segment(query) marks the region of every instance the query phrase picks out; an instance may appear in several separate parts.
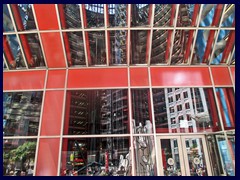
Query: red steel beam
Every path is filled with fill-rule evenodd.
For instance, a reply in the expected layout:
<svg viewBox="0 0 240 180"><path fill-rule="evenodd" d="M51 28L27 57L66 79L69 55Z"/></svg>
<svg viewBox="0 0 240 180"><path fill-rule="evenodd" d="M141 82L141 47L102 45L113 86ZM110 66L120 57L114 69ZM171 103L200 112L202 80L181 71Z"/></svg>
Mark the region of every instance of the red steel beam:
<svg viewBox="0 0 240 180"><path fill-rule="evenodd" d="M210 53L211 51L214 38L215 30L210 30L208 38L207 44L203 58L203 63L206 63L210 55ZM221 15L222 10L224 5L222 4L218 4L215 10L215 12L211 26L216 26L214 27L218 26Z"/></svg>
<svg viewBox="0 0 240 180"><path fill-rule="evenodd" d="M63 38L65 46L66 53L67 57L68 65L71 66L72 66L73 62L72 63L71 52L69 43L69 39L68 36L66 32L63 32ZM58 8L60 17L61 24L63 29L67 29L66 19L65 17L64 8L63 4L58 4Z"/></svg>
<svg viewBox="0 0 240 180"><path fill-rule="evenodd" d="M186 63L188 59L189 58L191 45L192 43L194 30L190 30L189 32L189 36L186 48L186 52L184 56L184 62ZM193 14L191 26L196 26L197 15L200 14L198 13L200 8L200 4L195 4Z"/></svg>
<svg viewBox="0 0 240 180"><path fill-rule="evenodd" d="M231 123L231 127L235 127L235 125L233 113L232 108L233 108L231 102L228 97L228 92L227 94L226 88L222 88L224 93L225 100L227 107L229 118Z"/></svg>
<svg viewBox="0 0 240 180"><path fill-rule="evenodd" d="M88 64L91 65L92 64L91 61L90 47L89 42L89 36L87 30L85 33L86 46L87 52ZM85 6L83 3L82 5L83 18L84 24L84 28L87 28L87 18Z"/></svg>
<svg viewBox="0 0 240 180"><path fill-rule="evenodd" d="M11 51L11 49L8 43L7 37L5 36L3 36L3 47L6 57L6 59L12 68L16 68L16 63L14 59L14 57Z"/></svg>
<svg viewBox="0 0 240 180"><path fill-rule="evenodd" d="M33 60L32 53L30 47L28 43L27 36L23 34L21 34L20 37L22 46L26 56L26 59L30 67L31 65L31 67L35 66L35 64ZM11 7L13 14L14 15L16 24L18 28L18 30L23 31L24 29L23 23L21 17L18 7L18 5L16 4L12 4Z"/></svg>
<svg viewBox="0 0 240 180"><path fill-rule="evenodd" d="M235 31L230 31L229 37L227 43L226 48L224 50L223 55L221 61L221 63L225 63L229 55L229 54L231 51L235 42ZM235 26L235 21L234 19L233 26Z"/></svg>
<svg viewBox="0 0 240 180"><path fill-rule="evenodd" d="M172 35L173 31L174 30L169 30L168 32L167 43L165 57L165 59L166 63L169 57L170 52L171 40ZM170 26L173 26L173 22L175 14L176 6L176 4L173 4L172 7L171 13Z"/></svg>
<svg viewBox="0 0 240 180"><path fill-rule="evenodd" d="M149 29L147 33L147 37L146 52L146 63L148 63L148 56L151 50L150 47L150 31ZM153 5L151 4L150 3L149 10L148 24L149 26L151 22L152 10Z"/></svg>

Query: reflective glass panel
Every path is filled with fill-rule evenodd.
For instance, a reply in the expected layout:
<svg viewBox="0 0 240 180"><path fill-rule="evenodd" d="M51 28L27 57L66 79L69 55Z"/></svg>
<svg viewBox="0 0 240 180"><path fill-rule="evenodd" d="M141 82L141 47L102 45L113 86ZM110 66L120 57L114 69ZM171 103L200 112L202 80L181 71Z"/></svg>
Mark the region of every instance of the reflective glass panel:
<svg viewBox="0 0 240 180"><path fill-rule="evenodd" d="M213 92L213 89L209 88L166 88L162 89L153 89L153 100L155 120L156 130L157 133L185 133L208 132L214 132L220 130L220 125Z"/></svg>
<svg viewBox="0 0 240 180"><path fill-rule="evenodd" d="M23 50L25 54L26 60L30 68L40 67L44 67L45 66L44 57L42 51L41 45L40 44L39 37L37 33L33 33L35 34L22 34L20 35L20 39L22 44Z"/></svg>
<svg viewBox="0 0 240 180"><path fill-rule="evenodd" d="M87 22L87 28L98 27L104 27L104 4L85 4L85 11L87 19L86 18Z"/></svg>
<svg viewBox="0 0 240 180"><path fill-rule="evenodd" d="M127 4L108 4L107 7L108 5L108 9L109 25L111 27L126 27L127 25Z"/></svg>
<svg viewBox="0 0 240 180"><path fill-rule="evenodd" d="M15 21L18 31L31 30L36 29L35 21L34 18L31 4L12 4L11 7L15 20ZM22 18L21 19L21 21L19 21L18 17Z"/></svg>
<svg viewBox="0 0 240 180"><path fill-rule="evenodd" d="M167 62L165 55L166 57L166 52L168 49L168 53L170 50L170 46L167 46L167 40L169 35L169 31L165 30L153 30L152 44L151 57L151 64L166 64Z"/></svg>
<svg viewBox="0 0 240 180"><path fill-rule="evenodd" d="M131 55L130 60L131 58L131 64L146 64L147 62L146 63L147 56L147 52L145 51L148 51L147 46L149 38L149 35L150 31L146 31L132 30L131 33Z"/></svg>
<svg viewBox="0 0 240 180"><path fill-rule="evenodd" d="M235 49L234 52L232 53L234 53L231 60L230 59L230 64L233 65L235 65Z"/></svg>
<svg viewBox="0 0 240 180"><path fill-rule="evenodd" d="M61 25L62 29L77 28L81 28L80 8L81 7L77 4L59 4L58 7L61 23Z"/></svg>
<svg viewBox="0 0 240 180"><path fill-rule="evenodd" d="M3 60L3 69L7 69L5 62Z"/></svg>
<svg viewBox="0 0 240 180"><path fill-rule="evenodd" d="M153 133L152 124L151 110L150 103L150 93L149 89L132 89L131 93L132 99L132 111L133 117L132 121L133 125L133 133L138 134L149 134Z"/></svg>
<svg viewBox="0 0 240 180"><path fill-rule="evenodd" d="M70 65L86 65L84 49L83 39L82 32L63 32L63 36L65 45L65 49L67 56L68 61L71 61L72 64Z"/></svg>
<svg viewBox="0 0 240 180"><path fill-rule="evenodd" d="M26 67L19 44L18 40L16 35L6 35L8 36L3 36L3 44L4 52L6 59L7 62L10 69L14 69L24 67Z"/></svg>
<svg viewBox="0 0 240 180"><path fill-rule="evenodd" d="M155 176L157 175L156 162L156 155L154 143L154 137L152 136L137 136L133 138L134 149L134 153L136 173L137 176Z"/></svg>
<svg viewBox="0 0 240 180"><path fill-rule="evenodd" d="M110 58L110 63L113 65L122 64L126 64L127 55L126 53L127 45L126 40L127 42L127 31L125 30L118 30L114 31L108 31L108 35L110 36L110 53L111 51Z"/></svg>
<svg viewBox="0 0 240 180"><path fill-rule="evenodd" d="M192 26L194 27L198 24L196 23L198 18L200 8L200 4L181 4L180 3L179 8L177 23L177 27L187 27Z"/></svg>
<svg viewBox="0 0 240 180"><path fill-rule="evenodd" d="M173 26L173 20L175 16L175 5L171 4L157 4L155 5L154 22L154 26L156 27L169 26ZM172 22L171 20L172 18Z"/></svg>
<svg viewBox="0 0 240 180"><path fill-rule="evenodd" d="M132 175L131 170L132 162L131 164L130 137L101 137L99 138L75 138L63 139L62 151L61 162L61 175L64 176L128 176Z"/></svg>
<svg viewBox="0 0 240 180"><path fill-rule="evenodd" d="M33 176L33 173L35 169L34 165L35 161L35 156L37 140L35 139L7 139L3 140L3 175L6 176Z"/></svg>
<svg viewBox="0 0 240 180"><path fill-rule="evenodd" d="M224 27L231 27L233 26L233 22L235 18L235 4L228 4L226 8L223 17L224 15L221 26Z"/></svg>
<svg viewBox="0 0 240 180"><path fill-rule="evenodd" d="M229 129L234 129L235 127L235 96L232 88L215 88L220 110L223 122L224 128L224 129L228 130Z"/></svg>
<svg viewBox="0 0 240 180"><path fill-rule="evenodd" d="M93 31L91 32L84 32L86 33L86 37L87 41L86 43L89 43L89 47L87 44L87 48L90 58L91 65L106 65L106 53L105 36L105 32L103 31Z"/></svg>
<svg viewBox="0 0 240 180"><path fill-rule="evenodd" d="M7 7L7 4L3 4L3 26L4 32L13 31L14 31L14 29L12 21Z"/></svg>
<svg viewBox="0 0 240 180"><path fill-rule="evenodd" d="M3 93L3 135L6 136L37 136L38 134L39 123L41 108L42 101L42 97L43 93L39 91L35 91L37 92L23 92Z"/></svg>
<svg viewBox="0 0 240 180"><path fill-rule="evenodd" d="M95 134L124 134L129 133L128 112L128 101L127 90L82 90L80 91L68 91L67 94L65 120L65 127L64 134L74 135Z"/></svg>
<svg viewBox="0 0 240 180"><path fill-rule="evenodd" d="M131 4L131 10L132 14L131 19L131 25L132 27L141 26L146 26L150 25L150 19L151 15L149 15L150 9L151 7L152 9L152 5L148 4Z"/></svg>
<svg viewBox="0 0 240 180"><path fill-rule="evenodd" d="M223 9L224 5L225 4L204 4L202 10L202 12L199 26L201 27L202 25L202 27L207 26L219 26L219 24Z"/></svg>

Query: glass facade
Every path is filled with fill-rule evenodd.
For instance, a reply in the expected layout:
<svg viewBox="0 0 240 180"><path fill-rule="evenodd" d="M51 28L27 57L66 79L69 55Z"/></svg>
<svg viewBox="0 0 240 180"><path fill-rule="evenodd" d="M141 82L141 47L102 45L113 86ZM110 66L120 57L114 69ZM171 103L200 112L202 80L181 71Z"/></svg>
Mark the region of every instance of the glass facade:
<svg viewBox="0 0 240 180"><path fill-rule="evenodd" d="M3 9L3 170L4 176L40 176L44 175L59 176L235 176L235 4L4 4Z"/></svg>

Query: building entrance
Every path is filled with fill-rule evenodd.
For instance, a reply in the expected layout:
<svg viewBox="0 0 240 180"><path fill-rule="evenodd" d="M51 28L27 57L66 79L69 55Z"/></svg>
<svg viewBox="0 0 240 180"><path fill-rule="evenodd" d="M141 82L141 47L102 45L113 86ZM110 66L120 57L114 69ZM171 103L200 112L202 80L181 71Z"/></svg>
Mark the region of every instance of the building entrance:
<svg viewBox="0 0 240 180"><path fill-rule="evenodd" d="M181 136L157 136L157 142L159 157L158 161L159 165L158 174L162 176L212 176L210 165L209 156L208 156L206 143L204 135L185 135Z"/></svg>

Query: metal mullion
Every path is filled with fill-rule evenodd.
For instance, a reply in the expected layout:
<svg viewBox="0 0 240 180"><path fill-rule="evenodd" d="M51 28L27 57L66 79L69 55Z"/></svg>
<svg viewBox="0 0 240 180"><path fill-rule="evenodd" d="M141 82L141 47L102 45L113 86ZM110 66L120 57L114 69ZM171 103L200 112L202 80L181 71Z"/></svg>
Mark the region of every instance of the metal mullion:
<svg viewBox="0 0 240 180"><path fill-rule="evenodd" d="M93 134L91 135L62 135L62 138L98 138L113 137L130 137L130 134Z"/></svg>
<svg viewBox="0 0 240 180"><path fill-rule="evenodd" d="M159 152L157 141L156 129L155 118L154 108L153 99L153 95L152 91L153 87L152 88L151 73L151 69L152 68L148 67L148 76L149 86L150 96L150 100L151 112L150 112L152 115L152 121L153 127L152 125L153 131L154 137L153 135L154 141L154 146L155 152L156 156L155 154L155 159L156 163L155 164L158 170L161 167L158 167L158 166L160 162L159 161L159 157L158 159L159 154L156 152ZM160 176L159 174L156 175Z"/></svg>
<svg viewBox="0 0 240 180"><path fill-rule="evenodd" d="M108 45L110 44L109 40L110 42L110 36L108 40L108 37L107 24L109 19L106 18L108 18L107 13L108 13L107 10L107 4L104 4L104 27L105 31L104 29L105 33L105 44L106 48L105 46L106 50L106 63L108 67L109 65L109 60L110 62L109 55L109 50L110 52L109 47Z"/></svg>
<svg viewBox="0 0 240 180"><path fill-rule="evenodd" d="M38 159L38 155L40 140L41 133L41 129L43 114L44 105L45 101L46 93L46 89L48 77L48 70L46 70L46 72L44 86L42 100L41 110L39 122L38 134L37 138L37 142L35 154L34 170L33 176L37 175L36 174L37 163Z"/></svg>
<svg viewBox="0 0 240 180"><path fill-rule="evenodd" d="M213 45L212 51L209 62L209 64L210 66L213 60L213 56L215 51L218 38L221 28L221 26L224 15L225 9L226 11L227 4L225 4L223 9L219 23L219 24L216 36L215 38L216 38Z"/></svg>
<svg viewBox="0 0 240 180"><path fill-rule="evenodd" d="M150 66L151 62L151 58L152 44L153 30L154 17L155 13L155 4L153 4L152 7L151 21L150 24L151 29L150 32L149 47L147 51L149 51L148 56L148 66Z"/></svg>
<svg viewBox="0 0 240 180"><path fill-rule="evenodd" d="M175 17L174 21L175 19L173 33L171 39L171 48L169 54L169 59L167 65L171 65L172 55L174 43L176 29L177 21L178 14L179 10L180 4L177 4L176 7L176 12Z"/></svg>
<svg viewBox="0 0 240 180"><path fill-rule="evenodd" d="M127 17L128 17L127 21L127 25L128 29L127 27L128 31L127 29L128 33L127 40L127 46L128 44L127 49L127 64L129 68L130 65L130 56L131 52L130 54L131 47L130 49L131 45L131 41L130 37L131 33L130 31L131 23L131 4L128 4L128 13Z"/></svg>
<svg viewBox="0 0 240 180"><path fill-rule="evenodd" d="M131 151L132 167L132 174L130 175L135 176L136 176L136 169L134 153L134 145L133 140L134 142L133 133L133 128L132 119L133 115L132 110L132 103L131 94L131 90L130 86L131 88L130 80L131 76L130 73L130 69L128 66L128 99L129 112L128 114L129 116L128 120L129 118L130 134L130 143Z"/></svg>
<svg viewBox="0 0 240 180"><path fill-rule="evenodd" d="M235 46L234 44L232 51L232 52L228 59L226 64L229 66L231 65L231 61L235 52Z"/></svg>
<svg viewBox="0 0 240 180"><path fill-rule="evenodd" d="M65 46L63 38L62 30L61 23L59 15L58 6L59 5L55 4L56 14L58 22L58 24L60 32L61 44L62 42L62 48L64 56L66 67L70 67L68 65L68 61L66 55Z"/></svg>
<svg viewBox="0 0 240 180"><path fill-rule="evenodd" d="M10 70L5 57L4 52L3 55L3 59L5 66L6 64L7 70Z"/></svg>
<svg viewBox="0 0 240 180"><path fill-rule="evenodd" d="M234 91L235 94L235 83L232 75L231 68L232 67L228 66L228 70L230 75L231 81L233 85L232 87Z"/></svg>
<svg viewBox="0 0 240 180"><path fill-rule="evenodd" d="M89 67L88 58L87 50L86 43L85 30L84 32L85 28L84 25L84 21L86 21L88 20L83 18L84 16L83 15L82 8L82 4L79 4L80 11L80 15L82 28L82 32L83 40L84 48L85 58L86 66Z"/></svg>
<svg viewBox="0 0 240 180"><path fill-rule="evenodd" d="M39 30L38 22L36 16L35 10L33 4L31 4L33 15L35 23L37 29L36 33L38 34L40 44L43 55L46 68L48 68L48 65L46 59L45 52L43 48L43 45Z"/></svg>
<svg viewBox="0 0 240 180"><path fill-rule="evenodd" d="M196 32L195 30L193 37L194 35L194 39L192 45L192 50L190 56L188 60L188 63L187 64L191 65L194 51L195 51L194 48L195 50L196 41L199 29L199 25L201 20L202 11L203 7L203 4L200 5L199 13L197 21Z"/></svg>
<svg viewBox="0 0 240 180"><path fill-rule="evenodd" d="M37 136L3 136L3 140L4 140L7 139L5 140L12 139L37 139Z"/></svg>
<svg viewBox="0 0 240 180"><path fill-rule="evenodd" d="M7 7L9 12L10 18L11 18L14 29L14 30L16 33L16 35L20 49L23 57L23 60L27 69L29 69L28 64L26 61L26 59L22 46L20 39L18 34L17 29L13 15L11 9L10 4L7 4ZM25 68L24 66L23 68Z"/></svg>
<svg viewBox="0 0 240 180"><path fill-rule="evenodd" d="M61 127L60 136L59 151L58 164L57 175L60 176L61 159L62 149L63 134L64 126L65 115L66 103L66 101L67 87L68 77L68 70L67 68L65 77L64 94L63 105L62 118Z"/></svg>

